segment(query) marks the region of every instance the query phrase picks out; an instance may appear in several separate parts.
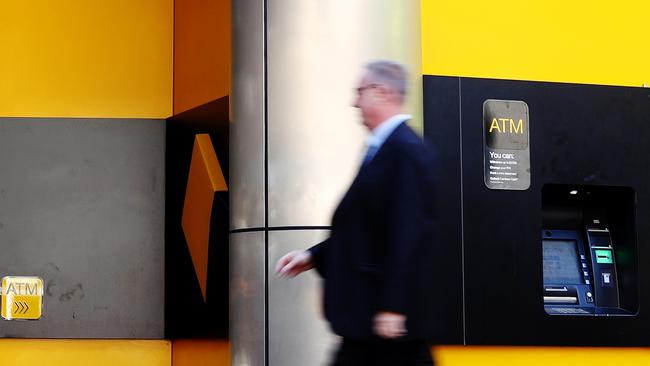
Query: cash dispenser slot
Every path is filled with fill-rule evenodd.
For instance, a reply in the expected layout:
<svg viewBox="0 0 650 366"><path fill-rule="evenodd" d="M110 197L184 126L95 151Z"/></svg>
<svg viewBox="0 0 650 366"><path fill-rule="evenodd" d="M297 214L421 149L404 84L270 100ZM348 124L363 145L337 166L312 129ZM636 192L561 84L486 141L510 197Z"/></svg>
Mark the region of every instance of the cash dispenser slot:
<svg viewBox="0 0 650 366"><path fill-rule="evenodd" d="M576 288L570 288L566 286L544 286L544 303L553 304L578 304L578 296Z"/></svg>

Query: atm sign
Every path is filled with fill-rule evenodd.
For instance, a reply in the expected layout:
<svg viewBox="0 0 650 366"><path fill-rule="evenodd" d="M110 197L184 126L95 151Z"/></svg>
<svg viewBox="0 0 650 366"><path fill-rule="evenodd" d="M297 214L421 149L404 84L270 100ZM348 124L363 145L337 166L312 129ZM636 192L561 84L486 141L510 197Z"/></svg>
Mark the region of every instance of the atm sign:
<svg viewBox="0 0 650 366"><path fill-rule="evenodd" d="M26 319L39 319L42 314L43 280L38 277L29 277L7 276L2 279L1 315L5 320Z"/></svg>
<svg viewBox="0 0 650 366"><path fill-rule="evenodd" d="M522 101L500 100L486 100L483 105L484 115L483 114L485 136L484 140L487 146L491 149L520 150L525 150L528 148L529 136L528 128L529 116L528 105Z"/></svg>

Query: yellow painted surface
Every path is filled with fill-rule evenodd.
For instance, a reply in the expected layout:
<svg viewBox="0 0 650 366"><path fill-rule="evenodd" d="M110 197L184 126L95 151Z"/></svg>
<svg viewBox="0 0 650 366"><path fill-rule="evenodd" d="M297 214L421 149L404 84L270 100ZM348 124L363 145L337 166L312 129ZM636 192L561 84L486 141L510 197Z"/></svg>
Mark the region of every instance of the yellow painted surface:
<svg viewBox="0 0 650 366"><path fill-rule="evenodd" d="M230 94L231 30L231 13L230 6L231 0L175 0L175 23L174 32L175 36L174 55L174 115Z"/></svg>
<svg viewBox="0 0 650 366"><path fill-rule="evenodd" d="M197 134L195 139L187 184L182 216L182 227L191 256L196 274L202 291L203 299L206 300L207 286L207 278L209 243L213 199L215 191L227 191L225 179L212 144L208 134Z"/></svg>
<svg viewBox="0 0 650 366"><path fill-rule="evenodd" d="M230 345L228 341L218 340L209 340L193 339L191 340L174 340L172 347L172 366L231 366L230 351Z"/></svg>
<svg viewBox="0 0 650 366"><path fill-rule="evenodd" d="M173 50L173 0L64 0L56 1L46 0L12 1L0 1L0 117L96 117L119 118L165 118L172 114Z"/></svg>
<svg viewBox="0 0 650 366"><path fill-rule="evenodd" d="M422 30L423 74L438 75L494 78L631 86L650 85L650 47L648 41L650 37L650 2L635 0L608 1L596 0L587 2L558 0L532 1L512 0L422 0Z"/></svg>
<svg viewBox="0 0 650 366"><path fill-rule="evenodd" d="M60 366L130 366L134 365L143 366L171 366L171 342L164 340L50 340L20 339L0 339L0 364L28 366L37 365Z"/></svg>
<svg viewBox="0 0 650 366"><path fill-rule="evenodd" d="M434 347L434 355L438 366L564 366L586 365L593 366L646 366L650 365L650 348L595 348L587 347L583 348L573 347L473 347L451 346Z"/></svg>
<svg viewBox="0 0 650 366"><path fill-rule="evenodd" d="M200 150L200 156L208 173L211 186L214 191L224 191L228 190L223 173L222 171L213 146L209 134L196 134L196 143Z"/></svg>
<svg viewBox="0 0 650 366"><path fill-rule="evenodd" d="M2 278L2 287L1 314L2 318L7 320L28 319L32 320L39 319L42 314L43 282L41 278L35 277L6 276Z"/></svg>

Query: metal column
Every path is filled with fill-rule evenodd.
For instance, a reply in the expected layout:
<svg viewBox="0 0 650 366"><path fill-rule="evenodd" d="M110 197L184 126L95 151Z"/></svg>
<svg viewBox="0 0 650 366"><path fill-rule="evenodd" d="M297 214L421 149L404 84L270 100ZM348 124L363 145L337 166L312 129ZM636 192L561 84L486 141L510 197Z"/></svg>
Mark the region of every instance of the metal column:
<svg viewBox="0 0 650 366"><path fill-rule="evenodd" d="M417 129L421 127L420 2L397 0L304 0L289 3L277 0L238 0L233 2L233 83L230 150L231 208L231 326L233 365L320 365L326 363L337 340L329 331L320 309L320 281L314 272L292 280L277 280L273 271L276 259L289 250L306 248L327 237L332 212L357 170L363 153L365 132L357 110L352 107L356 86L364 64L375 59L390 59L405 63L411 72L408 110L416 117L412 123Z"/></svg>

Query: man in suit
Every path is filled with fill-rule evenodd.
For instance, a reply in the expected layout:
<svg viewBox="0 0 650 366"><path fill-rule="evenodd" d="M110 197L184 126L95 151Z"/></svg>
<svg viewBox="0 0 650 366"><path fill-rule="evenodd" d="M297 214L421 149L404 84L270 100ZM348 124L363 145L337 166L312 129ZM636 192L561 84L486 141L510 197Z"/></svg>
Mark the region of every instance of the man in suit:
<svg viewBox="0 0 650 366"><path fill-rule="evenodd" d="M333 331L344 339L336 355L334 365L391 365L433 365L426 337L430 335L428 323L422 319L432 310L422 293L434 289L424 287L425 270L433 233L432 155L417 134L405 123L411 116L403 114L407 76L405 69L399 64L387 60L369 63L358 86L355 107L359 109L364 124L370 132L367 142L367 151L362 167L333 215L330 238L306 251L292 251L277 261L276 270L280 276L292 277L314 267L324 278L324 301L325 315Z"/></svg>

